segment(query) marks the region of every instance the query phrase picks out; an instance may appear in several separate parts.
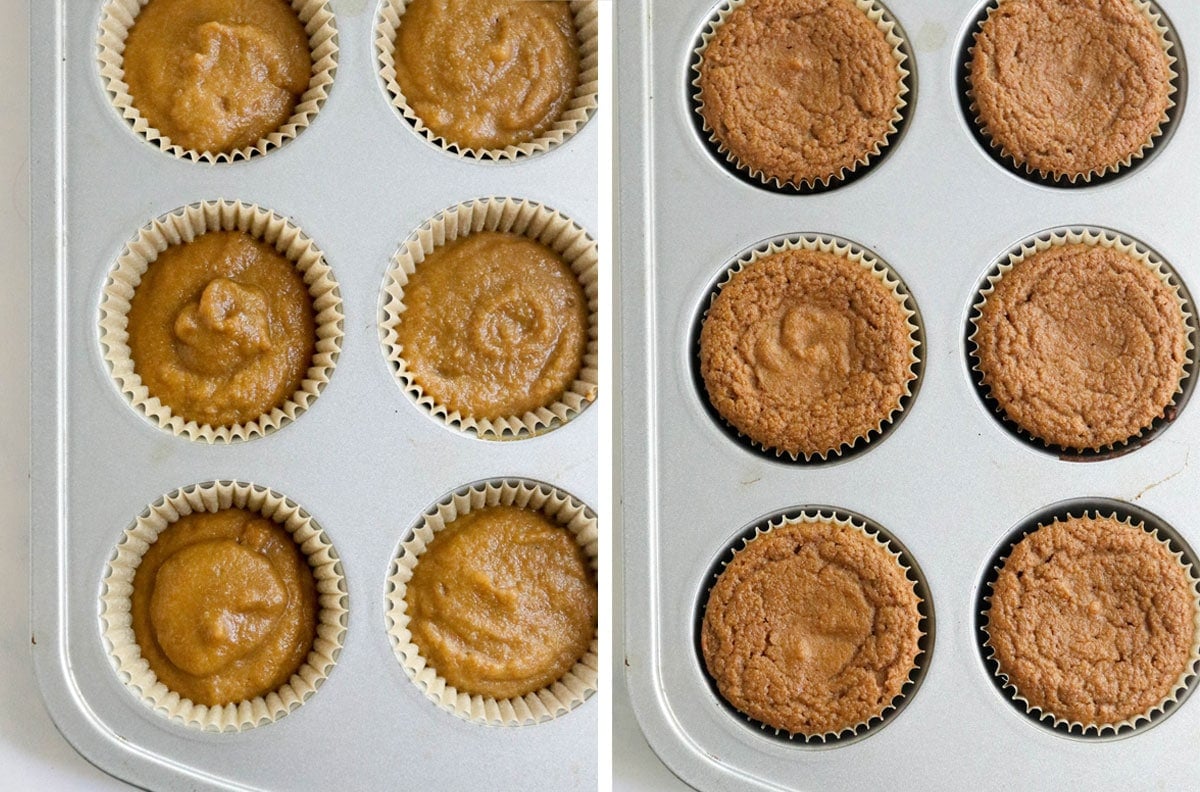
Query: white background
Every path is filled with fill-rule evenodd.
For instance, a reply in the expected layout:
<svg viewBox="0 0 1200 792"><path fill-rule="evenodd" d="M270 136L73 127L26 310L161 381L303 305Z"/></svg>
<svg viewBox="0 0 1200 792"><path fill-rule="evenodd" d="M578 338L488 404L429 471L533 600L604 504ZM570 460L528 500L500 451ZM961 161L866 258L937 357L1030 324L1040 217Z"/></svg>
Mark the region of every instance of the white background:
<svg viewBox="0 0 1200 792"><path fill-rule="evenodd" d="M42 705L32 670L28 605L29 547L29 278L32 264L29 260L28 162L29 134L28 0L0 0L0 275L5 288L0 289L0 427L0 765L5 789L74 790L119 790L132 788L97 770L78 755L56 731ZM624 687L621 661L615 663L612 759L613 788L622 792L687 790L654 757L637 728ZM620 658L620 615L614 623L616 656ZM617 610L621 608L618 578L615 595ZM602 160L601 174L611 172L610 166Z"/></svg>

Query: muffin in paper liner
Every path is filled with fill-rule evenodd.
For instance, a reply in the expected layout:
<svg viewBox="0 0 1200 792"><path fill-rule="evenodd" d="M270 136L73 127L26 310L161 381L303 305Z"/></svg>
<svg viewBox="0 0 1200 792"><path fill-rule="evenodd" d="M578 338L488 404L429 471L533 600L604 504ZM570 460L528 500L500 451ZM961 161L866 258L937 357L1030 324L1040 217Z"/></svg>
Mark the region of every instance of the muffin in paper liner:
<svg viewBox="0 0 1200 792"><path fill-rule="evenodd" d="M758 521L723 551L705 579L697 609L696 650L702 671L714 694L734 713L752 726L790 743L816 747L842 745L869 736L888 724L909 702L917 691L927 669L935 630L932 601L924 578L908 550L880 526L854 513L826 506L808 506L781 512ZM813 733L793 732L764 722L742 711L720 691L717 681L708 669L708 662L701 637L711 591L732 560L758 539L786 526L799 524L821 524L851 529L869 539L893 559L913 588L918 619L911 670L896 696L871 717L838 730Z"/></svg>
<svg viewBox="0 0 1200 792"><path fill-rule="evenodd" d="M104 359L117 386L130 405L161 428L176 435L208 443L244 440L270 433L297 419L323 391L339 357L343 333L342 304L338 285L317 246L289 220L256 205L220 200L192 204L156 219L140 230L118 257L104 286L99 329ZM169 246L187 243L209 231L242 231L271 245L293 263L302 275L312 301L316 335L313 357L300 388L282 404L249 423L213 427L176 415L145 387L135 368L128 343L127 317L132 297L149 265Z"/></svg>
<svg viewBox="0 0 1200 792"><path fill-rule="evenodd" d="M347 591L339 557L324 532L302 508L266 487L234 481L215 481L174 490L148 507L125 532L105 570L101 600L102 630L112 665L124 684L157 714L191 728L220 732L241 731L278 720L308 700L323 683L338 660L347 628ZM134 577L145 553L163 531L182 517L197 512L214 512L236 507L263 515L289 532L310 563L318 598L317 630L309 657L285 685L263 696L213 708L198 704L165 687L143 657L133 632L131 610Z"/></svg>
<svg viewBox="0 0 1200 792"><path fill-rule="evenodd" d="M696 378L703 404L713 418L739 440L759 452L801 464L818 464L848 457L866 450L900 420L913 399L923 374L923 331L916 303L903 282L891 267L869 250L855 243L831 235L805 233L780 237L757 245L742 254L725 271L708 293L694 331L694 353ZM839 446L820 453L795 453L764 444L743 432L722 414L710 398L701 372L700 355L700 335L713 303L732 279L758 262L778 253L790 250L804 250L835 254L863 266L890 291L900 306L905 317L909 343L909 375L904 385L904 390L896 402L871 430L865 434L842 442Z"/></svg>
<svg viewBox="0 0 1200 792"><path fill-rule="evenodd" d="M535 202L510 198L485 198L459 204L436 215L411 234L392 259L381 298L380 329L384 350L395 376L408 396L421 408L450 427L488 439L519 439L540 434L565 424L595 401L598 393L598 252L596 243L579 225L555 210ZM557 401L521 415L506 416L496 419L478 418L450 410L427 393L414 378L397 337L396 326L405 310L404 291L410 275L436 247L481 231L513 232L539 242L560 255L577 277L587 301L588 317L587 343L578 375Z"/></svg>
<svg viewBox="0 0 1200 792"><path fill-rule="evenodd" d="M548 687L516 698L501 699L460 692L430 666L411 639L406 599L407 585L422 554L437 533L458 518L474 510L503 505L536 510L571 532L587 558L593 573L598 573L598 525L595 512L568 493L546 484L525 479L498 479L467 486L447 496L424 514L420 524L402 544L388 577L386 625L396 656L406 673L428 698L444 710L466 720L483 725L519 726L544 722L566 714L581 704L598 689L598 633L593 636L589 649L562 678Z"/></svg>
<svg viewBox="0 0 1200 792"><path fill-rule="evenodd" d="M763 168L742 162L717 135L705 116L700 84L705 53L715 33L735 11L745 5L748 0L724 0L701 32L699 44L692 52L690 71L694 76L689 84L693 90L690 98L695 117L705 141L717 156L741 176L756 184L779 191L808 193L837 188L878 162L888 148L895 143L908 118L913 67L908 44L892 14L878 0L851 0L879 28L891 48L896 67L898 91L886 134L850 166L823 176L798 180L784 179L767 172Z"/></svg>
<svg viewBox="0 0 1200 792"><path fill-rule="evenodd" d="M1006 0L990 0L970 34L970 43L966 48L962 76L962 87L968 121L998 160L1018 174L1030 178L1035 178L1053 186L1078 186L1079 180L1085 185L1119 174L1145 158L1158 143L1177 110L1179 90L1178 58L1175 54L1171 31L1164 18L1148 0L1129 0L1132 4L1147 17L1159 35L1169 65L1167 105L1161 116L1155 129L1138 150L1115 162L1106 164L1102 169L1076 173L1060 173L1023 162L1010 152L988 132L986 121L981 116L972 85L971 72L975 54L975 44L985 25Z"/></svg>
<svg viewBox="0 0 1200 792"><path fill-rule="evenodd" d="M597 0L569 0L580 47L579 81L561 116L546 132L531 141L498 149L476 149L462 146L439 135L429 128L409 105L397 80L395 58L397 32L410 0L382 0L375 30L375 50L378 68L392 106L416 131L432 144L461 158L466 157L495 161L515 160L548 151L562 144L583 128L597 108L599 89L599 33Z"/></svg>
<svg viewBox="0 0 1200 792"><path fill-rule="evenodd" d="M177 158L209 163L230 162L263 155L296 137L311 124L327 99L337 71L338 40L334 17L329 0L290 0L290 5L304 26L309 37L312 71L307 89L298 101L290 118L277 130L260 139L255 145L223 152L199 151L177 145L150 124L137 108L125 82L124 59L125 40L139 13L150 0L106 0L101 12L98 41L100 74L111 103L133 130L148 142Z"/></svg>
<svg viewBox="0 0 1200 792"><path fill-rule="evenodd" d="M968 322L968 362L977 390L1000 422L1025 441L1066 458L1089 459L1104 459L1134 449L1155 435L1172 421L1193 387L1195 356L1194 340L1197 329L1193 309L1177 274L1154 252L1134 239L1108 229L1087 227L1061 227L1045 231L1028 238L1007 254L1004 260L990 271L973 302ZM1008 416L993 394L980 367L977 323L982 317L982 309L1000 281L1024 260L1053 247L1076 244L1095 245L1114 249L1144 264L1173 292L1179 307L1185 333L1184 359L1175 393L1162 416L1127 438L1089 448L1073 448L1049 442L1036 435Z"/></svg>
<svg viewBox="0 0 1200 792"><path fill-rule="evenodd" d="M1200 584L1190 553L1172 548L1172 540L1144 522L1128 515L1123 517L1110 507L1082 508L1068 509L1050 518L1038 520L1035 529L1021 531L1007 544L987 571L979 596L980 610L977 615L978 644L985 663L1001 691L1032 719L1041 725L1075 736L1098 738L1122 736L1139 732L1166 716L1186 697L1195 681L1200 660ZM1194 633L1188 657L1169 695L1144 712L1110 723L1087 723L1060 717L1033 704L1025 698L1001 667L992 644L990 613L997 578L1017 546L1028 537L1049 526L1076 518L1110 519L1131 527L1143 530L1160 543L1185 571L1193 600L1193 617Z"/></svg>

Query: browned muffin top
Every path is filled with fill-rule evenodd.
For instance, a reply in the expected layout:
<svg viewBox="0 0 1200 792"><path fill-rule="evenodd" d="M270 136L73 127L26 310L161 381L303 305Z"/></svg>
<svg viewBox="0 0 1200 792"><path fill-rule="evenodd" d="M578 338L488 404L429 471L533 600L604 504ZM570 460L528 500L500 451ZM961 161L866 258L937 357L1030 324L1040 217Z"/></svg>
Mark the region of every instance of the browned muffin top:
<svg viewBox="0 0 1200 792"><path fill-rule="evenodd" d="M717 27L700 61L698 82L701 113L714 136L735 163L788 185L825 183L866 162L886 140L892 130L904 85L895 55L882 30L851 0L748 0Z"/></svg>
<svg viewBox="0 0 1200 792"><path fill-rule="evenodd" d="M1072 517L1038 529L1015 545L995 580L986 629L1001 673L1031 705L1060 719L1093 726L1113 725L1151 710L1170 696L1187 668L1195 637L1196 604L1194 587L1185 569L1164 544L1143 529L1111 518Z"/></svg>
<svg viewBox="0 0 1200 792"><path fill-rule="evenodd" d="M976 355L983 382L1006 416L1031 435L1047 443L1074 450L1099 449L1127 441L1164 415L1185 373L1187 328L1174 290L1142 262L1117 249L1083 243L1070 243L1045 249L1018 262L997 284L982 306L974 339L978 347Z"/></svg>
<svg viewBox="0 0 1200 792"><path fill-rule="evenodd" d="M1140 153L1158 133L1160 121L1170 105L1170 63L1162 36L1146 13L1132 0L1003 0L976 35L970 71L973 100L985 133L1019 164L1058 178L1072 178L1090 173L1102 174Z"/></svg>
<svg viewBox="0 0 1200 792"><path fill-rule="evenodd" d="M755 538L728 563L710 592L702 626L701 643L706 665L724 698L742 713L774 728L808 736L842 732L877 717L897 699L915 666L921 637L919 599L896 558L881 543L852 526L822 520L787 524Z"/></svg>
<svg viewBox="0 0 1200 792"><path fill-rule="evenodd" d="M771 254L747 266L722 287L705 318L700 337L700 370L711 403L733 427L766 448L804 457L831 454L876 430L897 411L915 376L911 368L915 346L906 312L894 293L866 266L837 253L796 249Z"/></svg>

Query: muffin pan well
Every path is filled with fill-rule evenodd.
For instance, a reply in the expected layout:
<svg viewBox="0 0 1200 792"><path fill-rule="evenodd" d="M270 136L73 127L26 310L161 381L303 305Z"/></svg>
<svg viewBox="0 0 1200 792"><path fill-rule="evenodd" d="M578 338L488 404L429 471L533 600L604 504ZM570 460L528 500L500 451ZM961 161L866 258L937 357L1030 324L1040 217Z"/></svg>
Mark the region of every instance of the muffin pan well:
<svg viewBox="0 0 1200 792"><path fill-rule="evenodd" d="M1192 699L1123 740L1073 739L1036 724L999 691L980 656L976 625L979 588L1001 538L1029 515L1068 499L1086 496L1116 501L1155 514L1193 548L1200 539L1200 413L1185 408L1149 444L1124 455L1075 465L1008 435L976 392L965 331L984 275L1015 242L1061 226L1118 229L1171 264L1180 284L1192 287L1199 275L1192 185L1200 178L1200 129L1181 114L1152 158L1093 189L1048 189L1015 176L983 153L963 117L960 94L961 38L981 9L976 0L892 0L887 5L912 43L918 100L903 139L868 177L817 195L782 195L748 182L720 165L698 138L690 84L697 34L722 7L714 0L637 0L618 14L619 187L618 191L623 434L620 469L626 626L624 664L634 710L652 748L677 775L698 789L844 790L868 788L987 789L1000 784L1017 789L1189 787L1200 770L1192 739L1200 725L1200 709ZM677 651L695 643L707 583L741 527L806 502L827 504L868 516L901 539L923 572L937 621L936 641L920 686L885 727L816 751L749 725L716 695L699 653ZM925 365L919 392L884 441L837 464L790 465L742 446L710 414L695 375L696 324L726 267L758 242L813 230L855 241L892 266L920 305ZM1200 6L1161 0L1183 51L1200 38Z"/></svg>
<svg viewBox="0 0 1200 792"><path fill-rule="evenodd" d="M786 509L760 518L739 532L717 556L704 579L695 609L695 651L701 667L705 664L701 641L701 631L710 590L731 558L751 541L776 527L803 517L813 517L852 525L885 545L890 552L898 556L897 561L913 584L919 603L920 621L918 625L921 634L914 668L896 700L879 715L864 723L840 733L806 737L777 730L738 711L722 697L713 678L706 674L710 694L725 708L748 726L787 744L809 748L831 748L855 742L882 729L898 716L912 699L924 678L933 652L936 634L932 600L927 582L918 564L901 542L884 528L865 516L830 506L803 506Z"/></svg>
<svg viewBox="0 0 1200 792"><path fill-rule="evenodd" d="M1072 179L1041 173L1036 169L1025 167L1003 153L984 132L978 122L970 91L970 71L975 35L989 15L998 5L1001 0L986 0L979 4L959 34L956 68L957 96L963 121L983 152L1002 168L1033 183L1056 188L1082 188L1109 183L1125 177L1148 164L1165 148L1172 138L1186 106L1188 91L1187 63L1183 43L1167 11L1175 12L1178 2L1164 5L1150 0L1136 0L1145 5L1161 29L1164 40L1170 45L1169 54L1174 59L1171 104L1152 144L1126 166L1100 174Z"/></svg>
<svg viewBox="0 0 1200 792"><path fill-rule="evenodd" d="M1096 741L1119 739L1147 730L1161 722L1183 705L1195 689L1197 681L1195 657L1189 663L1190 671L1182 687L1145 718L1111 727L1087 728L1058 719L1036 710L1032 711L1016 696L1014 689L999 672L999 667L987 642L987 613L996 576L1015 544L1039 527L1073 516L1111 516L1122 522L1138 525L1166 544L1171 552L1179 555L1181 563L1190 569L1193 576L1200 567L1194 551L1178 531L1155 514L1130 503L1105 498L1079 498L1050 505L1024 518L999 544L987 564L977 589L975 621L976 638L980 658L998 691L1021 714L1045 729L1075 738Z"/></svg>
<svg viewBox="0 0 1200 792"><path fill-rule="evenodd" d="M379 306L390 259L415 230L445 207L492 196L516 196L557 208L594 237L598 220L598 124L585 124L569 143L539 155L501 164L448 156L399 121L386 93L375 51L375 27L384 1L328 0L337 47L337 77L313 124L287 143L234 162L207 163L169 156L136 134L113 108L95 53L104 3L57 0L33 7L34 136L33 193L33 394L32 640L35 665L49 711L66 738L93 763L137 786L156 789L306 789L365 788L471 789L484 777L496 788L519 788L535 766L547 789L595 789L599 708L595 696L550 722L504 729L469 723L443 711L412 683L392 649L386 621L388 576L398 545L429 504L471 482L500 477L543 481L596 508L599 410L584 410L554 432L509 442L484 442L433 421L398 388L381 342ZM164 718L127 687L111 657L101 617L105 570L125 532L151 503L178 488L213 480L249 482L282 494L309 513L336 548L345 582L345 636L331 673L311 697L279 720L242 731L213 733ZM151 220L199 202L220 199L264 207L314 241L336 280L343 320L336 368L303 414L266 434L230 444L197 442L165 432L132 408L107 371L99 330L105 283L125 246Z"/></svg>

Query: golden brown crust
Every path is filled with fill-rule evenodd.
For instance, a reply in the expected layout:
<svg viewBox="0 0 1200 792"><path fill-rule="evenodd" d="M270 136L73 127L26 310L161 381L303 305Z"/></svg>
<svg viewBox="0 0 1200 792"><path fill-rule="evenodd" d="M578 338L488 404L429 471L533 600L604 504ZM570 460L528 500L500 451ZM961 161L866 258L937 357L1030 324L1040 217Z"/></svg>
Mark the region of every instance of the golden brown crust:
<svg viewBox="0 0 1200 792"><path fill-rule="evenodd" d="M1057 177L1071 178L1113 170L1141 152L1159 134L1162 117L1171 104L1171 66L1164 39L1146 13L1132 0L1003 0L977 32L970 68L971 96L985 134L1020 165Z"/></svg>
<svg viewBox="0 0 1200 792"><path fill-rule="evenodd" d="M987 614L988 644L993 650L1000 672L1029 704L1059 719L1088 726L1114 725L1149 712L1168 699L1191 664L1190 658L1195 641L1196 593L1186 570L1163 543L1141 528L1106 517L1070 517L1039 529L1016 544L997 576Z"/></svg>
<svg viewBox="0 0 1200 792"><path fill-rule="evenodd" d="M1120 250L1096 244L1066 243L1029 255L1001 277L982 305L973 338L982 382L1007 417L1038 440L1073 450L1100 449L1132 439L1166 413L1185 373L1187 329L1175 291L1145 264Z"/></svg>
<svg viewBox="0 0 1200 792"><path fill-rule="evenodd" d="M766 178L793 185L825 183L866 162L887 140L902 99L903 81L892 47L883 31L851 0L748 0L717 27L700 59L698 85L702 116L718 142L738 165L763 173Z"/></svg>
<svg viewBox="0 0 1200 792"><path fill-rule="evenodd" d="M710 400L719 413L737 430L765 448L808 457L834 453L876 430L898 410L910 388L914 345L906 312L895 294L865 265L833 252L793 249L767 255L731 277L714 300L700 333L700 370Z"/></svg>
<svg viewBox="0 0 1200 792"><path fill-rule="evenodd" d="M564 676L587 652L595 636L598 604L595 581L581 547L570 531L539 512L514 506L497 505L463 514L436 533L414 567L405 592L411 640L438 675L461 692L501 699L515 698L546 688Z"/></svg>
<svg viewBox="0 0 1200 792"><path fill-rule="evenodd" d="M783 525L753 539L727 564L709 594L700 638L707 669L716 681L722 696L741 712L772 727L807 737L842 732L880 715L897 700L916 665L920 636L920 600L897 559L879 542L853 526L823 520Z"/></svg>

